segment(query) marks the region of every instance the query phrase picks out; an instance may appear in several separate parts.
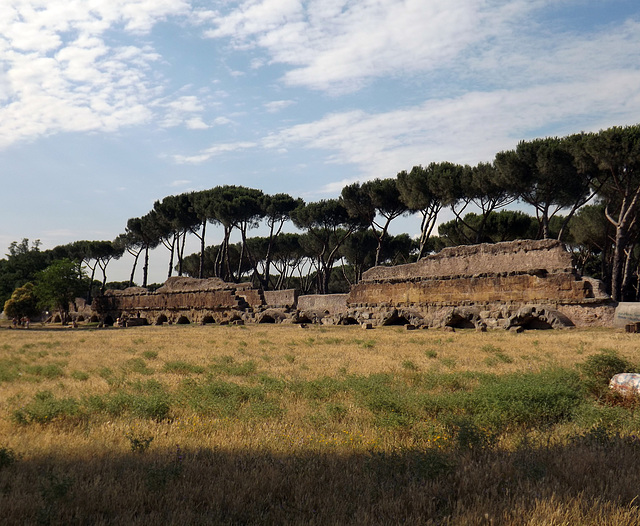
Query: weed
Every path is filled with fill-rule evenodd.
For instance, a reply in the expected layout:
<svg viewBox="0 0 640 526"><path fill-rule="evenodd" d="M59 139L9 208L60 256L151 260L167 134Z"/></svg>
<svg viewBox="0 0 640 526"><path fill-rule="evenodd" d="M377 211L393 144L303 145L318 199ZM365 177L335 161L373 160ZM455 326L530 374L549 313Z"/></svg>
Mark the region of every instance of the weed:
<svg viewBox="0 0 640 526"><path fill-rule="evenodd" d="M134 358L129 360L124 364L123 369L124 372L131 372L144 375L150 375L155 372L153 368L148 367L147 363L141 358Z"/></svg>
<svg viewBox="0 0 640 526"><path fill-rule="evenodd" d="M32 401L25 406L13 412L12 417L14 422L24 425L34 423L45 424L49 424L57 420L68 419L73 421L83 417L78 401L72 398L65 398L59 399L55 397L51 391L40 391L33 397Z"/></svg>
<svg viewBox="0 0 640 526"><path fill-rule="evenodd" d="M64 376L64 372L61 364L49 364L45 365L26 365L24 368L24 372L39 378L52 379L59 378Z"/></svg>
<svg viewBox="0 0 640 526"><path fill-rule="evenodd" d="M154 439L154 436L149 436L141 435L130 432L124 436L129 440L130 446L131 451L135 453L142 453L146 452L149 448L151 443Z"/></svg>
<svg viewBox="0 0 640 526"><path fill-rule="evenodd" d="M294 363L296 358L295 355L290 354L286 354L285 353L284 358L288 363L292 364Z"/></svg>
<svg viewBox="0 0 640 526"><path fill-rule="evenodd" d="M8 467L14 464L17 460L17 456L15 452L10 448L0 447L0 470Z"/></svg>
<svg viewBox="0 0 640 526"><path fill-rule="evenodd" d="M201 366L193 364L183 361L173 361L169 362L166 362L163 367L162 372L168 373L181 374L199 374L205 372L205 368Z"/></svg>
<svg viewBox="0 0 640 526"><path fill-rule="evenodd" d="M85 372L76 370L72 372L70 376L74 379L80 381L85 381L89 379L89 374Z"/></svg>
<svg viewBox="0 0 640 526"><path fill-rule="evenodd" d="M256 372L257 366L253 360L249 360L241 363L236 363L233 357L227 356L223 357L215 363L209 366L209 369L214 373L232 376L248 376Z"/></svg>
<svg viewBox="0 0 640 526"><path fill-rule="evenodd" d="M418 367L413 361L409 360L406 360L402 362L402 368L409 371L417 371Z"/></svg>
<svg viewBox="0 0 640 526"><path fill-rule="evenodd" d="M158 356L158 352L153 350L147 350L142 353L143 358L148 359L156 359Z"/></svg>
<svg viewBox="0 0 640 526"><path fill-rule="evenodd" d="M456 361L454 358L444 357L439 359L441 364L450 369L454 369L456 366Z"/></svg>
<svg viewBox="0 0 640 526"><path fill-rule="evenodd" d="M433 350L434 349L429 349L425 351L425 356L428 358L433 359L437 358L438 354L437 351Z"/></svg>

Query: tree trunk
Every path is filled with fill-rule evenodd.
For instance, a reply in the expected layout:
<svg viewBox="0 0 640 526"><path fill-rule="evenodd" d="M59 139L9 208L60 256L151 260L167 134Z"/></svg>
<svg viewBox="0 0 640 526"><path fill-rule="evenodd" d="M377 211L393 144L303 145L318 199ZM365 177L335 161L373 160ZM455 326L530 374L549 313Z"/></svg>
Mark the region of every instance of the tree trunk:
<svg viewBox="0 0 640 526"><path fill-rule="evenodd" d="M148 283L148 277L149 255L149 248L147 245L145 248L145 260L143 270L143 282L142 287L147 287Z"/></svg>

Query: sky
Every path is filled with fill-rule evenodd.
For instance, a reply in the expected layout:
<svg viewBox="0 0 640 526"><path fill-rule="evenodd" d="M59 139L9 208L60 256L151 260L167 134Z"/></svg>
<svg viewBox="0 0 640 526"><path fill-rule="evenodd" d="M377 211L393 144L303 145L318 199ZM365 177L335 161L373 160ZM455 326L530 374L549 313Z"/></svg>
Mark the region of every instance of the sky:
<svg viewBox="0 0 640 526"><path fill-rule="evenodd" d="M81 239L108 240L123 232L129 218L145 215L159 198L231 183L259 189L271 194L282 192L311 201L336 197L349 182L392 177L410 167L443 161L470 164L491 161L497 152L514 148L518 141L640 123L640 4L635 0L102 0L2 0L0 14L0 258L13 240L41 240L43 250ZM110 267L109 280L127 280L132 260L127 255ZM163 249L158 249L151 265L151 281L164 281ZM405 231L416 235L420 223L416 216L400 223ZM218 243L222 234L211 227L207 243Z"/></svg>

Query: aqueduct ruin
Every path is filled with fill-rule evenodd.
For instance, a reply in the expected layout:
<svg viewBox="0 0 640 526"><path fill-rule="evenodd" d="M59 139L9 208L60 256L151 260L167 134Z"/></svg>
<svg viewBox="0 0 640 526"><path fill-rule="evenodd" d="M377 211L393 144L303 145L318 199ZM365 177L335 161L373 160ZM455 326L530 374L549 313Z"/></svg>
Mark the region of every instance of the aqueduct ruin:
<svg viewBox="0 0 640 526"><path fill-rule="evenodd" d="M612 326L615 307L600 281L580 276L573 267L570 254L560 242L551 240L525 241L452 247L413 263L391 267L375 267L365 272L361 281L346 294L300 296L294 290L263 291L246 284L231 284L218 279L171 278L154 293L140 287L108 292L93 304L96 315L107 325L119 319L129 324L194 323L303 323L387 325L409 325L417 327L510 328L555 328L577 326Z"/></svg>

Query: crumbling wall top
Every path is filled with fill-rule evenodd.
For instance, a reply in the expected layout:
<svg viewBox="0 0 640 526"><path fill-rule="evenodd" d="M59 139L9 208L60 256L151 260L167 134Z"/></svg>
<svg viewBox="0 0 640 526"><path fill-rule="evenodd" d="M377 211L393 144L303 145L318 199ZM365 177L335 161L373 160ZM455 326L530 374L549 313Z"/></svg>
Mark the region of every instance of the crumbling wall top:
<svg viewBox="0 0 640 526"><path fill-rule="evenodd" d="M526 272L540 269L549 272L572 272L571 256L562 243L556 240L521 240L491 244L469 245L445 248L437 254L429 255L417 262L393 267L375 267L363 273L362 282L367 282L456 277Z"/></svg>

